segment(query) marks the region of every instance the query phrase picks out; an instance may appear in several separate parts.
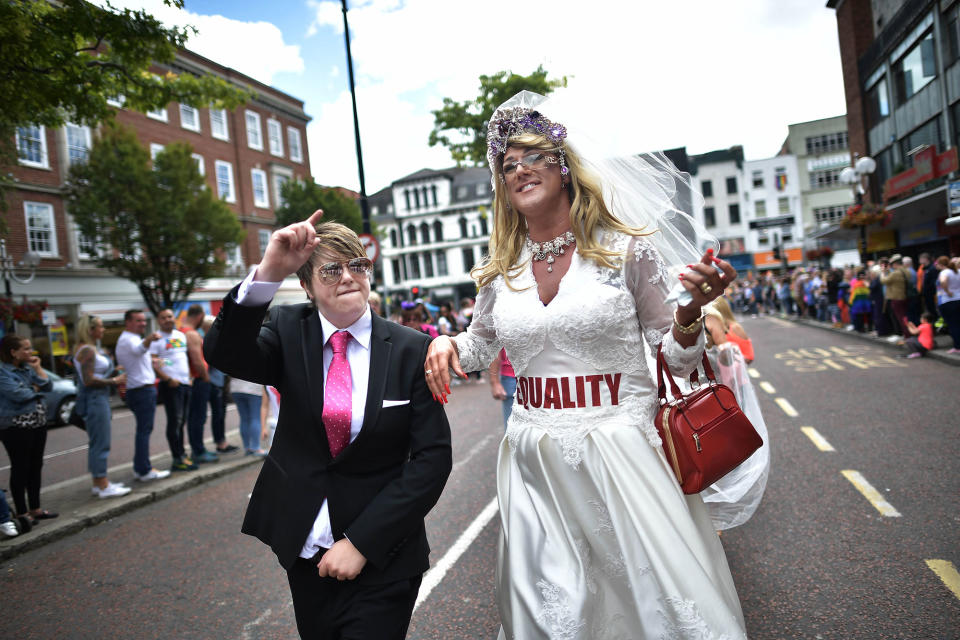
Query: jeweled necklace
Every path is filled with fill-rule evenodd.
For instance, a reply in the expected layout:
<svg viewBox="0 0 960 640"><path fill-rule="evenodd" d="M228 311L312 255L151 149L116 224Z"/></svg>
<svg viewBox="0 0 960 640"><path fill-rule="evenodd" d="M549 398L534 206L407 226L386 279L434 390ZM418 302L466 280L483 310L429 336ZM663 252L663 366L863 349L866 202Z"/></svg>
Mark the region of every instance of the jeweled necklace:
<svg viewBox="0 0 960 640"><path fill-rule="evenodd" d="M526 246L531 252L534 261L541 261L545 259L547 263L547 271L552 273L553 269L552 265L555 261L555 257L565 253L565 247L569 246L575 243L575 237L572 231L567 231L552 240L540 243L534 242L531 240L528 233L526 240Z"/></svg>

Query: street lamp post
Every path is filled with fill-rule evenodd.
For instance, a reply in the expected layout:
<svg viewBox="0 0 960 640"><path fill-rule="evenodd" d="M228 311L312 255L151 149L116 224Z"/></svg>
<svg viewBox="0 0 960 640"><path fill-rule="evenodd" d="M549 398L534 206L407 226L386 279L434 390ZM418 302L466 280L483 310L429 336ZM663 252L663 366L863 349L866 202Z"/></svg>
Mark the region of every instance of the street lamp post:
<svg viewBox="0 0 960 640"><path fill-rule="evenodd" d="M842 170L839 177L841 182L855 187L854 192L856 204L862 206L865 189L863 185L863 181L866 176L875 172L876 168L876 162L872 157L866 156L856 157L853 167L847 167ZM867 260L867 250L866 225L860 225L860 246L861 264L866 264Z"/></svg>
<svg viewBox="0 0 960 640"><path fill-rule="evenodd" d="M8 256L6 249L6 239L0 239L0 269L5 285L5 293L7 298L12 298L12 293L10 280L12 279L21 284L28 284L34 279L37 265L39 264L39 257L36 253L29 251L20 262L15 265L12 257ZM29 270L29 274L25 276L19 276L16 272L17 267L24 267Z"/></svg>
<svg viewBox="0 0 960 640"><path fill-rule="evenodd" d="M355 135L355 140L360 186L360 201L363 233L370 234L371 230L370 214L366 191L359 126L354 78L348 21L348 9L346 0L341 0L344 25L347 64L352 103Z"/></svg>

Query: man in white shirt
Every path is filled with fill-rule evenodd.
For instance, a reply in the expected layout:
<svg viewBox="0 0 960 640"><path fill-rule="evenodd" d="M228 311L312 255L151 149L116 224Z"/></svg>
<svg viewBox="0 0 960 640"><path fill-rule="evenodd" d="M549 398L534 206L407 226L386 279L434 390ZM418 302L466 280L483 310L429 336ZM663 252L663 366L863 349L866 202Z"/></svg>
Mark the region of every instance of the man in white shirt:
<svg viewBox="0 0 960 640"><path fill-rule="evenodd" d="M155 374L149 353L149 346L161 337L155 332L144 338L146 319L144 312L139 309L128 309L124 315L125 329L121 334L117 343L115 353L118 364L127 373L125 401L134 414L136 423L135 447L133 464L134 474L138 481L148 481L165 478L169 475L170 471L160 471L152 467L149 452L149 442L154 423L157 395L155 385Z"/></svg>
<svg viewBox="0 0 960 640"><path fill-rule="evenodd" d="M184 442L184 430L191 388L191 378L187 349L187 339L184 333L175 328L175 315L171 309L164 309L157 317L160 339L150 346L150 353L156 357L154 364L159 379L158 398L164 405L167 419L166 434L172 457L171 471L190 471L199 468L185 453Z"/></svg>
<svg viewBox="0 0 960 640"><path fill-rule="evenodd" d="M224 299L224 306L203 343L207 362L233 376L278 388L283 399L274 440L252 494L241 531L269 544L286 570L301 638L372 638L394 640L404 639L423 573L430 566L423 518L437 501L451 469L450 430L441 404L431 397L423 375L429 336L372 315L368 304L370 263L355 233L335 222L315 226L323 212L318 211L309 219L274 232L259 266ZM296 271L311 303L273 307L264 321L270 301L284 277Z"/></svg>

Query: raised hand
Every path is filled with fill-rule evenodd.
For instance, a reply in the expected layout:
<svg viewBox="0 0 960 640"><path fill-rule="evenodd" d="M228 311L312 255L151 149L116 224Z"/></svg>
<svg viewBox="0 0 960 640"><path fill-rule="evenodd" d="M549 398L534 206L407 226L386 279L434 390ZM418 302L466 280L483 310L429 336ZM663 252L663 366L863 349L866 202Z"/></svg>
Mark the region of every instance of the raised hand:
<svg viewBox="0 0 960 640"><path fill-rule="evenodd" d="M323 210L317 210L306 220L292 224L274 232L271 237L255 276L256 280L267 282L278 282L294 272L307 262L318 242L315 229L323 214Z"/></svg>
<svg viewBox="0 0 960 640"><path fill-rule="evenodd" d="M691 304L678 308L678 315L682 314L691 321L700 315L700 308L722 295L727 287L735 281L737 272L729 263L714 256L712 249L708 249L699 262L688 266L689 270L681 276L683 285L690 293L693 298ZM686 318L680 317L681 322Z"/></svg>

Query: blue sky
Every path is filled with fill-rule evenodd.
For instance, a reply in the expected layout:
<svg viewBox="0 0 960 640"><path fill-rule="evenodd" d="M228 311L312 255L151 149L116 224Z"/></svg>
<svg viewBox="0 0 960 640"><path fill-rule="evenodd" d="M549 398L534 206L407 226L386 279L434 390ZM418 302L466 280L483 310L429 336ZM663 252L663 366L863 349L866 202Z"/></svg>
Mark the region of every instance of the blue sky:
<svg viewBox="0 0 960 640"><path fill-rule="evenodd" d="M786 136L788 124L843 114L845 108L834 12L820 0L669 0L555 0L530 4L516 0L351 0L349 13L368 194L422 167L442 168L453 164L445 150L426 145L433 120L429 110L439 108L444 96L464 101L477 95L478 76L508 69L525 75L541 64L553 75L570 77L566 97L617 124L611 132L618 143L636 151L685 146L691 154L742 144L748 160L775 156ZM339 0L187 0L183 11L169 9L159 0L113 0L113 5L144 8L168 23L192 24L201 30L188 41L188 48L304 100L307 113L314 118L308 128L312 172L319 183L359 188Z"/></svg>

